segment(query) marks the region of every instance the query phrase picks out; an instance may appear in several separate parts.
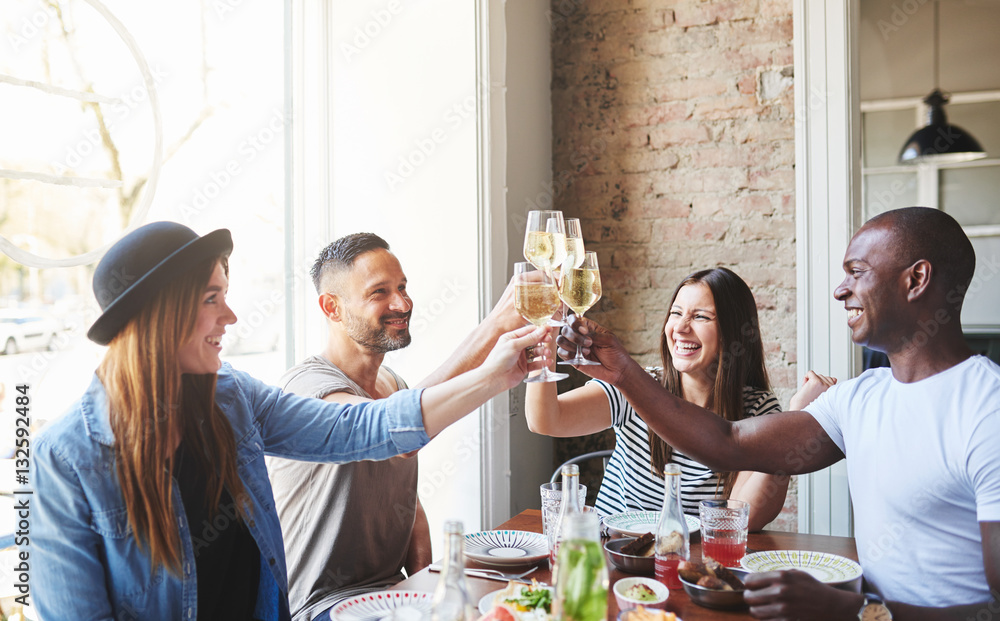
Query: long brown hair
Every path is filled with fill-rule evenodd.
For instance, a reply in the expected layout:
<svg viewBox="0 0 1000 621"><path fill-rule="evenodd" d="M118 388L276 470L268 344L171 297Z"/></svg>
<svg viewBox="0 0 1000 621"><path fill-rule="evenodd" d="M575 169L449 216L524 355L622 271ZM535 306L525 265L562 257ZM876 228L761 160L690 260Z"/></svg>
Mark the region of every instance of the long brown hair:
<svg viewBox="0 0 1000 621"><path fill-rule="evenodd" d="M245 505L246 495L236 467L236 446L231 426L215 402L216 374L182 375L178 360L178 349L192 336L202 297L216 265L221 263L228 274L226 257L217 257L204 262L158 291L114 338L97 372L107 392L113 433L117 475L127 511L129 523L141 549L148 546L153 566L162 565L175 574L180 575L182 546L175 517L172 490L172 473L177 442L182 437L204 475L206 483L205 505L211 516L217 511L223 489L227 488L235 500L238 512L245 517L250 508Z"/></svg>
<svg viewBox="0 0 1000 621"><path fill-rule="evenodd" d="M714 385L707 407L728 421L736 421L745 418L743 387L770 391L770 385L764 361L764 355L755 298L747 285L735 272L723 267L696 271L687 276L673 292L660 334L660 347L663 369L662 384L674 395L684 398L680 374L674 367L665 332L669 311L682 287L699 283L707 285L712 294L716 309L719 337L719 355L714 371ZM649 429L649 440L653 473L662 478L664 465L670 461L674 449ZM722 496L728 498L736 478L736 472L719 473L719 485L722 489Z"/></svg>

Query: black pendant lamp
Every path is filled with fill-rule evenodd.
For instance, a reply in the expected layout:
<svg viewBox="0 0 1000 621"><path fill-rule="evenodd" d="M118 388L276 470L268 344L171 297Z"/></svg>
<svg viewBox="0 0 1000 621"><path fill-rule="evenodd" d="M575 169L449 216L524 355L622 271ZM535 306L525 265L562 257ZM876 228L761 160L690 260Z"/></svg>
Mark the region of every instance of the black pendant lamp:
<svg viewBox="0 0 1000 621"><path fill-rule="evenodd" d="M974 160L987 156L980 143L970 134L960 127L948 123L943 108L950 98L938 88L939 78L939 0L934 1L934 70L935 88L923 101L928 107L928 124L911 135L900 152L898 160L901 164L936 163L947 163Z"/></svg>

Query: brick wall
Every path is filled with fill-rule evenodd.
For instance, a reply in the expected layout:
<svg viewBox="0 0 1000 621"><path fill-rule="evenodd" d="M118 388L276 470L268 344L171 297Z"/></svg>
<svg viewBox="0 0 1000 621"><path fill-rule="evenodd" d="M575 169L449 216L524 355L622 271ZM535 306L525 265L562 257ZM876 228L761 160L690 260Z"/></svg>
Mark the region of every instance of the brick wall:
<svg viewBox="0 0 1000 621"><path fill-rule="evenodd" d="M794 391L796 368L792 8L790 0L699 1L695 0L552 0L552 40L553 176L555 208L581 219L588 249L598 251L605 296L590 315L616 332L640 363L659 364L658 337L671 291L683 276L699 268L728 265L748 282L757 299L771 380L783 405ZM795 494L791 492L780 526L795 529ZM571 452L580 452L580 442L573 442Z"/></svg>

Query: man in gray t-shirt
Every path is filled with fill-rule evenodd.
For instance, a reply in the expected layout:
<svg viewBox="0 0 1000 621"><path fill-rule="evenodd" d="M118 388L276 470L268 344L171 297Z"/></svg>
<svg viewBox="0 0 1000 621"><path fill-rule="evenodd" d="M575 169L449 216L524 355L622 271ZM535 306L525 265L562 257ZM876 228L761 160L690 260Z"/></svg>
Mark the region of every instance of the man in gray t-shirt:
<svg viewBox="0 0 1000 621"><path fill-rule="evenodd" d="M364 461L340 465L320 464L267 457L267 464L284 538L289 574L289 597L294 621L317 619L341 600L360 593L383 589L403 579L402 569L411 574L432 562L428 522L417 497L417 458L409 455L378 462ZM413 304L406 292L406 276L386 242L374 234L360 233L338 239L321 252L311 271L330 333L323 351L290 369L281 380L285 391L342 403L382 399L407 386L403 380L382 363L384 354L410 344L409 321ZM421 388L437 384L480 364L502 333L525 324L514 310L510 286L488 317L467 337L448 361L417 386Z"/></svg>

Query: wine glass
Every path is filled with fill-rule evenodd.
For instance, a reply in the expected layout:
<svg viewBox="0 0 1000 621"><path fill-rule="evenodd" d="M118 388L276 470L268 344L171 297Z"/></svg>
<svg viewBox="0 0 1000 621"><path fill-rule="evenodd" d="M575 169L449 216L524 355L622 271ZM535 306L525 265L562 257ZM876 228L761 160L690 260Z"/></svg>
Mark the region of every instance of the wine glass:
<svg viewBox="0 0 1000 621"><path fill-rule="evenodd" d="M569 218L564 220L566 233L565 238L566 255L559 267L555 268L554 275L557 283L561 283L561 270L569 267L578 268L584 259L584 242L579 218ZM560 303L559 320L554 315L546 325L552 327L561 327L565 325L564 319L567 313L565 304ZM554 221L550 220L550 224Z"/></svg>
<svg viewBox="0 0 1000 621"><path fill-rule="evenodd" d="M562 268L579 268L584 260L584 242L580 220L577 218L569 218L565 220L566 256L561 265Z"/></svg>
<svg viewBox="0 0 1000 621"><path fill-rule="evenodd" d="M559 307L559 297L556 283L551 274L544 270L535 268L531 263L519 262L514 265L514 279L515 309L528 321L537 326L543 326ZM569 377L564 373L554 373L549 371L546 365L538 375L526 378L524 382L552 382Z"/></svg>
<svg viewBox="0 0 1000 621"><path fill-rule="evenodd" d="M563 267L559 291L559 295L565 304L571 308L576 315L581 316L601 298L602 292L600 276L596 252L585 252L584 257L578 268ZM578 344L575 357L558 364L576 365L599 365L600 363L589 360L582 356L582 347Z"/></svg>
<svg viewBox="0 0 1000 621"><path fill-rule="evenodd" d="M523 252L525 259L537 268L546 271L551 276L553 269L561 264L565 256L565 235L566 231L561 211L532 210L528 212L528 217Z"/></svg>

